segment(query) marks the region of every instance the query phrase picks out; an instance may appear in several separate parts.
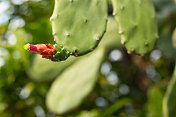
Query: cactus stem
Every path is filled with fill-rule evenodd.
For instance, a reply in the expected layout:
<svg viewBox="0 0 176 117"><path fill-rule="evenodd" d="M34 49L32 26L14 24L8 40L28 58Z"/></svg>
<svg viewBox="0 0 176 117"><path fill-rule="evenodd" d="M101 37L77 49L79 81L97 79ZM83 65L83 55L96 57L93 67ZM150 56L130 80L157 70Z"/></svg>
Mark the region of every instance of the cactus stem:
<svg viewBox="0 0 176 117"><path fill-rule="evenodd" d="M91 51L95 50L93 49L93 48L89 50Z"/></svg>
<svg viewBox="0 0 176 117"><path fill-rule="evenodd" d="M123 40L121 40L121 44L124 45L125 43L125 41Z"/></svg>
<svg viewBox="0 0 176 117"><path fill-rule="evenodd" d="M67 32L66 35L68 37L71 35Z"/></svg>

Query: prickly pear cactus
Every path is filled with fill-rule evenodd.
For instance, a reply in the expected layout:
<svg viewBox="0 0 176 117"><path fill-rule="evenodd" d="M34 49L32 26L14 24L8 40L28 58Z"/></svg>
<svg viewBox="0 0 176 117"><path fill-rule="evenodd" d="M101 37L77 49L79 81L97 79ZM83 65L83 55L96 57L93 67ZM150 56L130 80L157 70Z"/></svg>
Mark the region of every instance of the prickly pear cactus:
<svg viewBox="0 0 176 117"><path fill-rule="evenodd" d="M153 48L156 38L158 38L157 31L154 8L152 3L151 0L112 0L113 7L114 9L113 14L119 25L119 33L121 36L121 43L125 45L128 51L128 53L134 52L134 53L142 55L148 52Z"/></svg>
<svg viewBox="0 0 176 117"><path fill-rule="evenodd" d="M105 0L55 0L55 6L53 14L50 19L52 23L53 35L55 39L57 44L61 45L68 51L72 54L76 56L81 55L93 50L98 44L105 31L106 27L107 17L107 1Z"/></svg>

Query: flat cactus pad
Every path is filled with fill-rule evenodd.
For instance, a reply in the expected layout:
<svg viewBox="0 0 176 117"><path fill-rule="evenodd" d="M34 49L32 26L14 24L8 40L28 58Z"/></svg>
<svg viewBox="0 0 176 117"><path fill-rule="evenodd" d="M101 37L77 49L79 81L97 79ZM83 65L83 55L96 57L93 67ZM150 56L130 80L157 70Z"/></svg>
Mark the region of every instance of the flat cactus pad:
<svg viewBox="0 0 176 117"><path fill-rule="evenodd" d="M57 44L62 45L66 50L70 52L70 54L76 55L76 56L84 54L91 51L92 50L97 46L102 37L104 33L106 28L107 18L107 1L105 0L55 0L55 6L53 14L50 19L52 23L53 35L55 39Z"/></svg>

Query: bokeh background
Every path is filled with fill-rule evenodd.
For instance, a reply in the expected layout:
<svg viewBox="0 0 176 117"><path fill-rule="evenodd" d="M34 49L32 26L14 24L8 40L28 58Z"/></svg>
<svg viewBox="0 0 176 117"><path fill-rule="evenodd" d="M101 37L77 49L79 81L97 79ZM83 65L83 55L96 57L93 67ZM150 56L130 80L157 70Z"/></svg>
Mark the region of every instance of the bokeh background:
<svg viewBox="0 0 176 117"><path fill-rule="evenodd" d="M173 32L176 26L176 6L173 0L153 0L157 16L159 36L160 37L152 51L145 56L131 55L127 54L125 48L118 43L115 47L108 47L106 56L100 69L97 82L93 90L81 104L80 106L71 111L70 111L63 115L59 115L49 110L46 106L46 95L54 79L60 75L64 70L63 68L58 66L57 68L63 71L56 75L49 74L45 74L41 71L44 69L49 71L51 67L46 64L42 70L40 65L36 66L36 57L32 52L28 52L23 49L23 45L27 43L37 44L38 43L49 43L54 44L51 25L49 19L52 14L54 6L54 0L0 0L0 117L53 117L57 116L64 117L97 117L100 113L105 112L106 117L162 117L162 101L168 85L174 70L176 54L176 50L173 46L172 39ZM116 38L120 40L116 32L112 31L110 35L105 38ZM44 80L37 80L33 77L36 75L35 71L40 74L37 78L42 77ZM108 12L111 17L112 14L112 6L110 1ZM110 25L110 29L114 30L114 27Z"/></svg>

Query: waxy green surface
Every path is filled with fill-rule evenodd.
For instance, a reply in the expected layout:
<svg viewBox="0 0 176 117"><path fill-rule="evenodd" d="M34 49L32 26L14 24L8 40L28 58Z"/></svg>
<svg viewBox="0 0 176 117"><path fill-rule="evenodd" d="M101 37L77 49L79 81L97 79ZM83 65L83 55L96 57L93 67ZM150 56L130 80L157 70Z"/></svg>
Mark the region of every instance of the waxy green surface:
<svg viewBox="0 0 176 117"><path fill-rule="evenodd" d="M66 50L70 52L70 54L76 55L81 55L91 51L97 46L103 35L106 29L107 17L107 1L105 0L55 0L55 6L53 14L50 19L52 23L53 35L55 39L57 44L62 45Z"/></svg>
<svg viewBox="0 0 176 117"><path fill-rule="evenodd" d="M121 43L124 44L128 51L128 53L134 53L142 55L152 50L154 46L155 42L158 37L157 30L155 14L154 8L152 3L151 0L112 0L114 10L113 13L117 22L118 22L119 28L119 33L121 36Z"/></svg>

